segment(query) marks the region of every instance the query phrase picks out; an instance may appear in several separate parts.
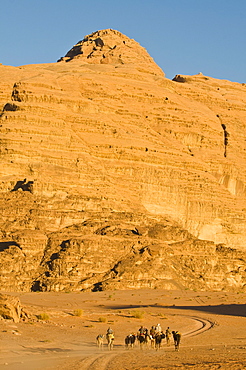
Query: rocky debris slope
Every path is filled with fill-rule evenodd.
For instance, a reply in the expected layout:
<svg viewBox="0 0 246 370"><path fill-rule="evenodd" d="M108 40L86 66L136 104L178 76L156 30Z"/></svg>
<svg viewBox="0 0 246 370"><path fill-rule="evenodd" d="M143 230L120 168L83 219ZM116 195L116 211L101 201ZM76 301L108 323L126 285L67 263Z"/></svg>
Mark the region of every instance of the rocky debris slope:
<svg viewBox="0 0 246 370"><path fill-rule="evenodd" d="M200 240L196 238L172 220L161 217L147 216L141 213L121 212L104 212L92 211L85 212L81 220L75 224L45 235L38 230L25 229L17 232L8 233L7 237L0 244L1 252L1 270L0 281L1 287L7 291L69 291L92 290L152 288L175 289L223 290L245 290L246 284L246 264L245 253L213 242ZM35 222L35 218L29 215L29 222ZM26 194L19 193L20 198Z"/></svg>
<svg viewBox="0 0 246 370"><path fill-rule="evenodd" d="M108 219L103 219L103 215L97 219L89 219L81 224L67 228L60 233L53 234L43 260L42 267L45 271L35 287L41 290L91 290L151 288L217 290L226 289L230 290L245 289L246 285L246 261L244 253L231 249L226 248L222 245L216 245L212 242L198 240L177 225L165 219L156 219L146 218L141 215L120 213L111 215Z"/></svg>
<svg viewBox="0 0 246 370"><path fill-rule="evenodd" d="M16 67L0 66L0 129L1 133L0 152L0 203L1 215L0 226L1 286L6 290L98 289L110 287L173 286L219 289L227 286L233 289L244 289L246 226L245 117L246 85L198 75L190 76L176 76L173 81L167 80L141 45L114 30L102 30L87 36L58 63ZM166 228L166 220L187 235L181 240L173 236L172 243L158 234L155 238L147 234L138 235L135 229L145 228L151 231L155 218L159 228ZM107 220L105 234L95 232L94 228ZM125 223L132 231L125 233Z"/></svg>

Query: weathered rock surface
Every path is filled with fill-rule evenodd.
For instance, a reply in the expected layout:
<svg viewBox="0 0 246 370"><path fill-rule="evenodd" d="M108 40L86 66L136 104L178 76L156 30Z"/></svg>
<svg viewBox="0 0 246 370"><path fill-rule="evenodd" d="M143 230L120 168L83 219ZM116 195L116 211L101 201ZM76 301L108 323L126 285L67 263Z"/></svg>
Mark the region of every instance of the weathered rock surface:
<svg viewBox="0 0 246 370"><path fill-rule="evenodd" d="M127 37L118 31L110 29L97 31L89 35L85 36L83 40L79 41L66 55L57 61L64 61L68 62L75 59L78 59L84 63L95 64L123 65L125 64L135 66L141 71L140 67L144 68L141 72L153 73L164 77L164 74L160 67L157 66L145 49L134 40Z"/></svg>
<svg viewBox="0 0 246 370"><path fill-rule="evenodd" d="M21 315L22 310L19 298L3 294L0 294L0 316L4 319L12 320L16 323L20 321Z"/></svg>
<svg viewBox="0 0 246 370"><path fill-rule="evenodd" d="M246 264L245 253L210 242L197 239L174 223L162 218L156 219L147 218L137 214L114 213L105 220L103 215L98 214L99 218L88 218L85 222L64 229L60 232L50 235L49 248L46 249L42 267L45 273L41 274L42 278L35 283L34 289L43 290L89 290L149 288L180 289L191 288L189 289L212 290L228 289L234 290L245 287L246 279Z"/></svg>
<svg viewBox="0 0 246 370"><path fill-rule="evenodd" d="M216 289L245 289L246 195L245 148L246 85L198 75L190 76L176 76L173 81L168 80L146 51L139 44L114 30L102 30L87 36L72 48L59 63L16 67L0 66L0 128L1 132L0 153L0 206L1 210L0 231L0 282L2 290L67 290L148 287Z"/></svg>

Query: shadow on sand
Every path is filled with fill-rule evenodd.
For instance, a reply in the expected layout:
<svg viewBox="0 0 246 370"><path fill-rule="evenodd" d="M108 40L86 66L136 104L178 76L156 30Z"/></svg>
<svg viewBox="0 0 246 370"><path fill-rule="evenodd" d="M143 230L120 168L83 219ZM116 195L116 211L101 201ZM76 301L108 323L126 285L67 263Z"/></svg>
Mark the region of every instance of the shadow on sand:
<svg viewBox="0 0 246 370"><path fill-rule="evenodd" d="M61 353L64 352L69 352L73 351L69 348L65 348L53 347L32 347L22 346L23 348L29 352L34 353L40 353L57 352Z"/></svg>
<svg viewBox="0 0 246 370"><path fill-rule="evenodd" d="M246 304L229 304L213 305L185 306L179 306L175 305L171 306L159 305L160 304L156 305L124 305L110 306L106 307L109 309L116 310L130 309L129 310L137 309L141 309L149 307L155 307L168 309L179 310L189 310L206 312L221 315L237 316L246 317Z"/></svg>

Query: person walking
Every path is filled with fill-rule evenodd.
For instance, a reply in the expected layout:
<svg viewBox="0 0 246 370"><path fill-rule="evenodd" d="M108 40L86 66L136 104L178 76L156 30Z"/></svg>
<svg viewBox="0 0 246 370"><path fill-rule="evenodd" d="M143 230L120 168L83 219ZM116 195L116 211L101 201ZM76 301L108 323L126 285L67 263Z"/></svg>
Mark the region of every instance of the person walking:
<svg viewBox="0 0 246 370"><path fill-rule="evenodd" d="M166 336L166 342L169 347L170 343L171 332L169 327L168 326L165 332Z"/></svg>

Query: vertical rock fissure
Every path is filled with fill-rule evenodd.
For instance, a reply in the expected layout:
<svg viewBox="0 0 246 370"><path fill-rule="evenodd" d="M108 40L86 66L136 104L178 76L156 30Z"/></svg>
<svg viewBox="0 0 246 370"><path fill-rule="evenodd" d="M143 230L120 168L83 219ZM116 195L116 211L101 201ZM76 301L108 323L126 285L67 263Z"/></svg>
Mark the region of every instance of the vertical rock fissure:
<svg viewBox="0 0 246 370"><path fill-rule="evenodd" d="M216 116L219 118L219 119L221 123L221 126L223 130L224 134L224 157L227 157L227 151L228 143L228 139L230 135L228 131L226 129L226 125L222 123L222 121L219 115Z"/></svg>
<svg viewBox="0 0 246 370"><path fill-rule="evenodd" d="M227 153L228 139L230 135L228 131L226 130L226 126L225 124L221 124L222 127L224 132L224 157L227 157Z"/></svg>

